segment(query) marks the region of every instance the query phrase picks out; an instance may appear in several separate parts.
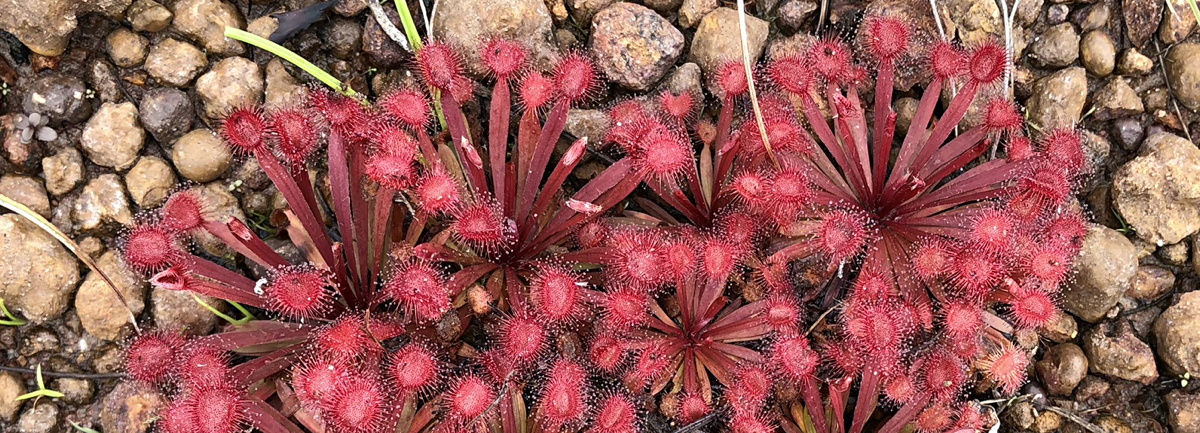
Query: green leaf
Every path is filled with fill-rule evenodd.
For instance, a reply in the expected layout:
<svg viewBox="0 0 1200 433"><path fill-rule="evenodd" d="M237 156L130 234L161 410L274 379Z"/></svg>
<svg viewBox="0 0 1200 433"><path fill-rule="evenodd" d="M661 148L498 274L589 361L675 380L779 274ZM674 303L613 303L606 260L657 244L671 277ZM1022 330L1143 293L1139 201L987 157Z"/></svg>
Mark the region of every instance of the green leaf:
<svg viewBox="0 0 1200 433"><path fill-rule="evenodd" d="M296 53L271 41L240 29L226 26L223 36L240 41L265 50L297 66L331 88L345 96L359 98L359 94L330 74Z"/></svg>

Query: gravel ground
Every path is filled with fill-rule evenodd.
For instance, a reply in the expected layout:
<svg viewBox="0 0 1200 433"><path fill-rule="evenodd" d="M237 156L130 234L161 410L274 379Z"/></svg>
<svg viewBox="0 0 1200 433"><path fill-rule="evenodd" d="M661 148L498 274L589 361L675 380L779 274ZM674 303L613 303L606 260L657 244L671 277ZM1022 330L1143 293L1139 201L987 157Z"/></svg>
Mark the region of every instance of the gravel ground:
<svg viewBox="0 0 1200 433"><path fill-rule="evenodd" d="M1005 431L1200 432L1200 389L1187 379L1200 370L1200 234L1200 42L1195 18L1184 0L1025 0L1012 12L1015 96L1035 131L1077 125L1084 131L1094 171L1078 197L1094 219L1073 279L1061 300L1066 312L1042 333L1030 380L1018 398L996 403ZM95 0L0 1L0 79L4 84L0 106L0 191L53 221L112 277L142 325L176 326L197 334L212 332L219 320L186 295L153 289L116 262L113 239L144 208L154 207L179 185L199 185L220 213L263 223L281 201L253 160L236 159L213 133L214 121L229 109L250 104L284 105L304 95L303 74L271 55L221 36L226 24L266 37L280 25L270 14L302 8L315 0ZM19 217L0 214L0 297L28 325L0 327L0 365L24 370L36 365L61 375L47 376L47 385L65 397L15 403L13 398L36 387L28 372L0 372L0 433L70 432L72 422L109 433L145 431L149 410L163 404L156 394L116 382L121 344L133 334L131 320L104 283L50 237ZM741 55L736 11L721 0L441 0L433 24L435 36L472 52L486 35L503 34L528 43L536 66L549 66L561 50L589 48L612 83L590 108L572 110L567 130L578 137L597 133L607 121L600 109L628 95L663 88L700 91L719 62ZM341 0L328 14L285 44L361 92L376 95L412 79L410 55L389 39L362 0ZM901 15L929 39L944 33L966 44L1005 37L1001 10L993 0L940 0L937 21L926 2L901 0L830 1L823 29L850 33L865 10ZM752 2L747 25L751 55L761 59L787 52L812 37L819 21L820 3L809 0L760 0ZM902 70L896 86L903 96L918 96L924 72L915 66ZM899 117L916 109L914 99L897 97ZM207 254L224 256L219 243L199 241ZM478 58L466 59L473 71L482 72Z"/></svg>

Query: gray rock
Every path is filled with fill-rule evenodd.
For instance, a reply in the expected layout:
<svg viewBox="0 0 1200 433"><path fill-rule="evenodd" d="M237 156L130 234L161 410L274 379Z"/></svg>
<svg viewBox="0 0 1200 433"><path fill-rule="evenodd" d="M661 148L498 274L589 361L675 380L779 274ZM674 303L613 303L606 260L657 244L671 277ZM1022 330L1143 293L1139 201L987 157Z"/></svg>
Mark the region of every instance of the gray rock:
<svg viewBox="0 0 1200 433"><path fill-rule="evenodd" d="M819 6L817 3L809 0L786 0L777 11L777 22L784 28L793 31L799 30L803 24L812 14L818 10Z"/></svg>
<svg viewBox="0 0 1200 433"><path fill-rule="evenodd" d="M1144 127L1139 119L1135 118L1124 118L1115 120L1111 124L1111 133L1121 147L1127 151L1136 151L1141 142L1144 137L1145 132Z"/></svg>
<svg viewBox="0 0 1200 433"><path fill-rule="evenodd" d="M50 217L50 204L47 193L40 180L35 178L13 174L0 176L0 193L24 205L44 217Z"/></svg>
<svg viewBox="0 0 1200 433"><path fill-rule="evenodd" d="M738 13L734 9L722 7L714 10L704 17L698 25L690 47L689 61L697 64L707 74L711 74L724 63L730 61L740 62L742 58L741 41ZM769 29L768 22L749 16L746 18L748 46L751 62L757 61L763 53Z"/></svg>
<svg viewBox="0 0 1200 433"><path fill-rule="evenodd" d="M81 285L75 299L75 308L83 328L91 335L102 340L113 341L130 335L133 329L130 320L129 309L136 316L144 309L147 285L146 279L128 268L114 251L107 251L97 261L97 265L110 279L124 298L128 306L128 310L110 286L95 272L90 273Z"/></svg>
<svg viewBox="0 0 1200 433"><path fill-rule="evenodd" d="M91 232L105 232L117 226L127 226L133 224L133 216L120 179L117 175L109 173L101 175L93 179L86 185L74 204L72 214L76 229Z"/></svg>
<svg viewBox="0 0 1200 433"><path fill-rule="evenodd" d="M243 43L224 37L224 27L231 27L244 29L246 23L239 10L234 4L220 0L180 0L174 4L174 16L173 27L181 33L202 46L210 53L225 56L234 56L243 54L245 50Z"/></svg>
<svg viewBox="0 0 1200 433"><path fill-rule="evenodd" d="M353 20L335 17L330 19L326 26L325 30L322 34L324 39L330 48L335 58L347 60L354 54L361 50L363 35L363 27Z"/></svg>
<svg viewBox="0 0 1200 433"><path fill-rule="evenodd" d="M1167 419L1173 433L1200 433L1200 395L1192 394L1187 394L1180 390L1173 390L1164 397L1167 407Z"/></svg>
<svg viewBox="0 0 1200 433"><path fill-rule="evenodd" d="M219 318L210 311L200 306L193 298L193 293L154 288L151 293L152 315L156 326L162 329L181 330L190 335L206 335L213 329ZM195 295L210 306L219 307L224 303L217 299L202 295Z"/></svg>
<svg viewBox="0 0 1200 433"><path fill-rule="evenodd" d="M1112 188L1114 203L1117 210L1142 239L1160 246L1179 242L1200 228L1200 149L1185 139L1165 132L1161 132L1144 139L1139 156L1118 169L1114 175Z"/></svg>
<svg viewBox="0 0 1200 433"><path fill-rule="evenodd" d="M1181 104L1192 110L1200 110L1200 44L1192 43L1185 43L1173 46L1164 60L1167 78L1174 94Z"/></svg>
<svg viewBox="0 0 1200 433"><path fill-rule="evenodd" d="M84 379L62 378L52 380L51 388L64 394L63 400L69 404L80 405L89 403L95 392L95 388L90 380Z"/></svg>
<svg viewBox="0 0 1200 433"><path fill-rule="evenodd" d="M1110 120L1116 118L1134 116L1144 112L1144 107L1141 99L1124 78L1118 76L1110 79L1104 86L1097 90L1093 98L1094 117L1099 120Z"/></svg>
<svg viewBox="0 0 1200 433"><path fill-rule="evenodd" d="M0 28L15 36L32 51L43 56L53 57L58 56L64 52L71 34L77 25L77 17L92 12L100 13L112 18L119 18L121 13L129 6L131 0L106 0L84 1L62 0L29 1L17 0L0 0L0 10L4 11L0 16Z"/></svg>
<svg viewBox="0 0 1200 433"><path fill-rule="evenodd" d="M1116 47L1114 42L1108 34L1101 30L1094 30L1085 34L1080 43L1080 52L1081 62L1088 72L1095 76L1104 77L1112 73L1115 67Z"/></svg>
<svg viewBox="0 0 1200 433"><path fill-rule="evenodd" d="M139 109L139 118L142 124L155 140L161 143L170 143L190 130L195 116L195 112L190 99L187 94L180 90L168 88L159 88L146 93L142 100Z"/></svg>
<svg viewBox="0 0 1200 433"><path fill-rule="evenodd" d="M22 103L22 107L26 113L39 113L48 117L51 126L81 122L87 119L93 108L91 101L87 97L87 88L83 81L76 77L58 74L50 74L34 80L29 86Z"/></svg>
<svg viewBox="0 0 1200 433"><path fill-rule="evenodd" d="M1088 360L1080 347L1072 343L1065 343L1050 347L1043 356L1042 360L1036 362L1036 369L1038 376L1051 394L1061 396L1069 396L1088 373Z"/></svg>
<svg viewBox="0 0 1200 433"><path fill-rule="evenodd" d="M0 372L0 421L6 422L11 422L15 417L20 407L23 402L15 399L26 392L23 382L17 374L6 372Z"/></svg>
<svg viewBox="0 0 1200 433"><path fill-rule="evenodd" d="M287 71L280 59L272 59L265 68L266 79L264 104L269 107L289 107L301 103L307 97L308 87L303 85L291 75Z"/></svg>
<svg viewBox="0 0 1200 433"><path fill-rule="evenodd" d="M215 133L207 129L197 129L185 135L175 142L171 151L171 157L175 166L183 177L196 182L203 183L215 180L227 171L232 162L232 152Z"/></svg>
<svg viewBox="0 0 1200 433"><path fill-rule="evenodd" d="M250 60L242 57L231 57L222 60L214 65L212 69L197 79L196 86L197 93L204 104L204 116L210 120L219 119L226 114L239 107L255 106L262 102L264 87L263 75L257 64Z"/></svg>
<svg viewBox="0 0 1200 433"><path fill-rule="evenodd" d="M151 47L146 59L144 68L149 75L165 84L176 87L185 87L207 66L207 59L203 51L188 43L171 38L166 38Z"/></svg>
<svg viewBox="0 0 1200 433"><path fill-rule="evenodd" d="M1148 74L1152 69L1154 65L1153 61L1148 57L1142 54L1135 48L1129 48L1122 52L1116 66L1116 70L1119 74L1140 76Z"/></svg>
<svg viewBox="0 0 1200 433"><path fill-rule="evenodd" d="M17 433L49 433L58 431L59 414L59 410L54 403L43 401L23 412L15 425Z"/></svg>
<svg viewBox="0 0 1200 433"><path fill-rule="evenodd" d="M702 74L698 65L688 62L678 67L667 79L663 85L666 89L676 94L680 94L686 92L691 92L696 95L702 95Z"/></svg>
<svg viewBox="0 0 1200 433"><path fill-rule="evenodd" d="M1143 48L1155 31L1163 14L1164 0L1121 0L1121 8L1127 37L1134 47Z"/></svg>
<svg viewBox="0 0 1200 433"><path fill-rule="evenodd" d="M388 36L375 19L373 13L368 15L362 38L362 50L368 54L377 66L384 68L394 68L403 65L407 59L411 59L410 54ZM385 8L385 12L393 23L400 23L399 16L394 8Z"/></svg>
<svg viewBox="0 0 1200 433"><path fill-rule="evenodd" d="M479 55L481 45L489 36L505 37L524 42L529 49L533 66L546 71L557 59L557 51L553 43L553 18L544 0L496 0L484 2L473 0L441 0L434 22L435 36L440 41L447 42L460 48L464 54L465 65L474 74L481 76L487 72Z"/></svg>
<svg viewBox="0 0 1200 433"><path fill-rule="evenodd" d="M73 147L65 147L56 154L42 159L42 165L47 188L50 193L56 196L64 194L75 188L82 179L83 171L83 163L81 154Z"/></svg>
<svg viewBox="0 0 1200 433"><path fill-rule="evenodd" d="M161 203L175 185L177 180L171 166L163 159L153 156L143 156L138 161L125 175L125 183L130 195L135 203L141 208L146 209L154 207Z"/></svg>
<svg viewBox="0 0 1200 433"><path fill-rule="evenodd" d="M1169 11L1163 15L1158 31L1159 40L1168 45L1172 45L1181 42L1195 31L1197 24L1197 17L1191 11L1191 5L1195 5L1187 0L1164 0L1170 3ZM1170 10L1176 11L1173 14Z"/></svg>
<svg viewBox="0 0 1200 433"><path fill-rule="evenodd" d="M117 73L110 62L99 59L95 59L90 63L89 74L89 82L93 88L96 98L101 102L110 102L115 103L123 101L125 96L118 81Z"/></svg>
<svg viewBox="0 0 1200 433"><path fill-rule="evenodd" d="M130 167L136 159L143 146L145 134L138 121L138 110L132 103L127 102L119 104L104 103L87 123L80 138L80 144L89 159L98 165L115 169L119 171Z"/></svg>
<svg viewBox="0 0 1200 433"><path fill-rule="evenodd" d="M702 19L713 10L720 6L719 0L684 0L679 10L679 16L678 20L681 27L686 28L691 28L699 24Z"/></svg>
<svg viewBox="0 0 1200 433"><path fill-rule="evenodd" d="M1180 375L1187 373L1195 374L1200 372L1200 292L1188 292L1180 296L1178 302L1170 307L1155 321L1153 330L1157 343L1159 357L1173 374Z"/></svg>
<svg viewBox="0 0 1200 433"><path fill-rule="evenodd" d="M132 381L122 381L101 401L100 423L104 433L145 433L153 421L168 404L168 400L156 389L152 386Z"/></svg>
<svg viewBox="0 0 1200 433"><path fill-rule="evenodd" d="M1044 131L1073 127L1078 123L1088 95L1087 88L1087 77L1084 69L1080 67L1069 67L1039 79L1034 85L1033 91L1028 101L1027 119Z"/></svg>
<svg viewBox="0 0 1200 433"><path fill-rule="evenodd" d="M1039 66L1049 68L1065 67L1075 62L1079 55L1080 49L1080 39L1073 25L1069 23L1062 23L1051 27L1034 40L1030 47L1029 57Z"/></svg>
<svg viewBox="0 0 1200 433"><path fill-rule="evenodd" d="M592 18L601 10L618 1L619 0L566 0L566 6L570 9L570 13L576 23L585 26L590 25Z"/></svg>
<svg viewBox="0 0 1200 433"><path fill-rule="evenodd" d="M1123 294L1130 288L1137 269L1137 251L1129 240L1116 231L1103 226L1093 225L1084 240L1080 255L1074 265L1076 276L1067 286L1062 294L1062 303L1065 310L1088 322L1095 322L1103 318L1118 302Z"/></svg>
<svg viewBox="0 0 1200 433"><path fill-rule="evenodd" d="M1148 345L1139 339L1128 322L1121 321L1116 324L1109 322L1102 323L1085 333L1082 340L1083 350L1087 354L1090 372L1101 374L1120 379L1137 382L1148 385L1159 377L1153 353Z"/></svg>
<svg viewBox="0 0 1200 433"><path fill-rule="evenodd" d="M170 24L173 17L173 13L163 5L153 0L134 0L126 12L126 17L135 31L156 32L166 29Z"/></svg>
<svg viewBox="0 0 1200 433"><path fill-rule="evenodd" d="M1111 14L1111 10L1108 4L1102 3L1096 3L1081 11L1079 15L1078 23L1082 32L1088 32L1094 30L1100 29L1108 24Z"/></svg>
<svg viewBox="0 0 1200 433"><path fill-rule="evenodd" d="M106 37L106 48L110 57L117 66L128 68L135 67L141 65L146 58L149 43L148 39L128 29L119 26Z"/></svg>
<svg viewBox="0 0 1200 433"><path fill-rule="evenodd" d="M644 92L665 75L682 53L685 41L681 32L659 14L645 7L630 3L618 3L602 10L594 17L590 45L596 63L609 79L629 89Z"/></svg>
<svg viewBox="0 0 1200 433"><path fill-rule="evenodd" d="M65 312L80 278L78 266L73 255L49 234L39 228L31 222L14 214L0 215L0 298L5 299L7 307L15 313L20 314L33 323L43 323L56 318Z"/></svg>
<svg viewBox="0 0 1200 433"><path fill-rule="evenodd" d="M1070 9L1068 6L1060 4L1051 5L1047 10L1047 23L1051 25L1057 25L1063 23L1069 15Z"/></svg>

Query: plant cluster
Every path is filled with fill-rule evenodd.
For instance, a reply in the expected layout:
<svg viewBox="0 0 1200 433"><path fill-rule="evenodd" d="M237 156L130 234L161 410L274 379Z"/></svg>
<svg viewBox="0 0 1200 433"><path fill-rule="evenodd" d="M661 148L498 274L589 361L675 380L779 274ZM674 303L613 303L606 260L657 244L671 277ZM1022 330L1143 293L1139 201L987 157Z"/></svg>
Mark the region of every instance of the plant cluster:
<svg viewBox="0 0 1200 433"><path fill-rule="evenodd" d="M119 244L126 263L161 288L204 294L271 312L273 320L250 321L209 336L186 338L168 329L144 333L128 347L128 377L162 387L174 397L158 423L163 432L232 433L250 425L264 432L637 432L651 411L685 424L721 417L734 432L861 432L871 423L877 431L896 432L911 422L919 432L983 429L985 415L963 397L975 378L1009 395L1022 385L1030 356L1011 340L1054 319L1055 301L1087 228L1070 198L1087 162L1074 131L1054 131L1032 141L1016 106L1002 98L980 103L1008 67L1003 50L992 44L966 49L939 42L922 59L909 59L912 32L902 20L874 16L866 21L858 50L837 39L819 39L799 53L774 59L758 72L761 114L741 111L749 85L744 64L731 63L714 74L721 104L712 122L699 94L666 94L622 102L610 108L611 127L596 148L621 156L591 180L577 184L568 177L589 150L586 138L560 148L568 110L592 97L604 81L582 53L565 54L551 72L532 69L521 44L499 39L484 44L482 58L493 82L487 119L467 119L461 106L475 98L475 86L452 47L432 42L418 52L416 62L428 91L406 87L371 103L317 90L299 107L236 110L224 120L221 135L236 152L256 158L288 204L283 234L304 253L305 263L289 262L238 219L213 218L200 194L182 189L128 231ZM891 105L894 70L909 61L926 62L935 74L902 138ZM205 231L269 272L257 281L189 251L188 238ZM973 104L981 107L976 125L954 134ZM956 95L934 121L944 86L958 86ZM859 95L875 70L874 103L865 107ZM446 129L432 134L434 103L444 109ZM871 420L880 404L895 409L890 418ZM643 184L657 196L625 200ZM984 156L999 145L1003 158ZM310 172L328 173L314 184Z"/></svg>

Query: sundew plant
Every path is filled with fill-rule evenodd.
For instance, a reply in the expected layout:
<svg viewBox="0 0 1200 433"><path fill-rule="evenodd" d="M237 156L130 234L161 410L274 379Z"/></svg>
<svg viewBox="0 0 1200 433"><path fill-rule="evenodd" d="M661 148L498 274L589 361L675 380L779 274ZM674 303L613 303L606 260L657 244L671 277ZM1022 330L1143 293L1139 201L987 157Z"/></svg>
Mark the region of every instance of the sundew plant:
<svg viewBox="0 0 1200 433"><path fill-rule="evenodd" d="M666 417L679 425L723 425L733 432L897 432L910 423L918 432L979 431L990 426L967 385L1010 396L1023 384L1030 355L1012 341L1054 319L1057 297L1087 230L1071 197L1087 165L1077 133L1066 129L1028 137L1017 105L990 97L1008 65L999 45L960 47L938 42L927 53L913 54L912 30L899 18L866 18L856 46L834 38L817 39L800 52L772 59L756 71L759 113L745 109L749 84L743 63L731 63L714 73L717 95L661 93L627 100L609 108L609 131L593 143L563 137L569 108L589 103L606 82L585 53L564 53L553 70L534 70L521 43L497 38L482 45L486 79L471 79L453 47L430 42L415 57L425 87L397 89L370 103L318 89L297 106L238 109L224 119L220 133L234 152L257 161L286 202L278 232L257 231L238 219L214 217L201 194L185 188L145 215L119 240L125 263L159 288L202 294L242 304L268 318L227 326L212 336L186 337L171 328L143 332L127 347L127 378L161 387L172 400L156 423L164 433L231 433L250 428L269 433L494 432L649 432ZM918 62L933 71L907 132L898 132L892 104L894 72L902 62ZM192 253L191 237L210 233L240 256L234 263ZM613 162L585 182L570 176L591 151L610 155ZM485 82L491 88L482 119L468 118L461 106L476 101ZM286 239L304 255L301 261L288 260L263 239ZM255 281L240 270L251 262L269 271ZM435 102L445 114L444 131L433 120ZM946 86L958 89L946 106L938 107ZM973 106L979 115L969 128L963 121Z"/></svg>

